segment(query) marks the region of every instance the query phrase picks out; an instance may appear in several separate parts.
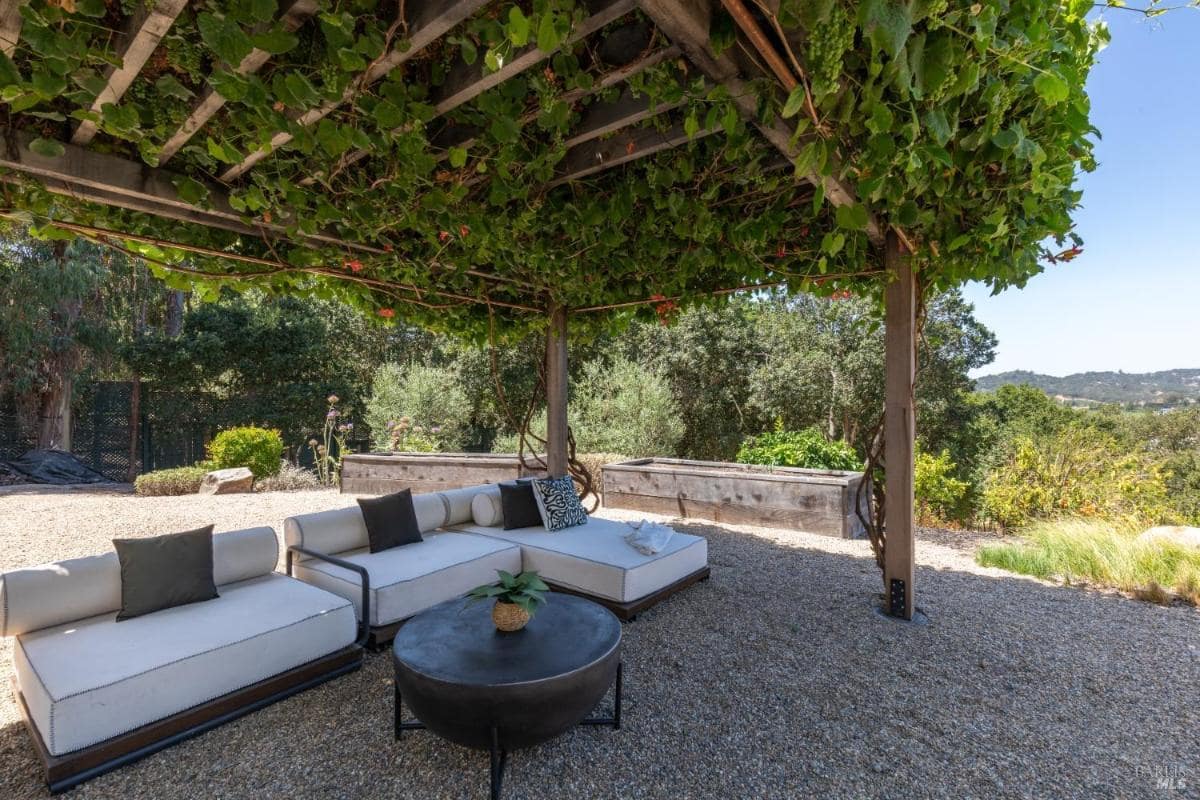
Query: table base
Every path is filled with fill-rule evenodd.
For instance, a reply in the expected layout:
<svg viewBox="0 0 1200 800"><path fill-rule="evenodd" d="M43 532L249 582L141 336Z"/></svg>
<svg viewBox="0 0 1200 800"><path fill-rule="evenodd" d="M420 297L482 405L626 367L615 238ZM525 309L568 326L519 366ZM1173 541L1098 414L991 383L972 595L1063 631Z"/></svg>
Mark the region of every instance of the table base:
<svg viewBox="0 0 1200 800"><path fill-rule="evenodd" d="M493 726L490 730L490 800L499 800L508 752L499 746L499 729ZM621 727L621 709L623 674L623 662L618 662L616 675L613 712L611 716L601 717L589 717L580 721L579 725L607 725L618 731ZM420 721L406 721L402 719L401 710L402 698L398 682L394 681L394 739L399 741L404 730L423 730L427 727Z"/></svg>

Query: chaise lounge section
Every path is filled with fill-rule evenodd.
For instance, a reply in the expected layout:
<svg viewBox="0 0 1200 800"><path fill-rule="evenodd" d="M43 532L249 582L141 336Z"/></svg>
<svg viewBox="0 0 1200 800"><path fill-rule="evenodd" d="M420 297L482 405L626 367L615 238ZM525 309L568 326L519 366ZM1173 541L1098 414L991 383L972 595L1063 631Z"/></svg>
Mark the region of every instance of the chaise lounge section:
<svg viewBox="0 0 1200 800"><path fill-rule="evenodd" d="M391 640L402 621L430 607L459 596L478 585L495 580L497 570L521 571L521 550L514 544L466 533L440 532L436 529L470 521L473 488L412 496L413 504L423 541L371 554L368 549L368 536L362 511L356 506L290 517L285 520L285 542L288 549L287 572L298 579L347 598L369 630L369 644L376 647Z"/></svg>
<svg viewBox="0 0 1200 800"><path fill-rule="evenodd" d="M304 689L361 666L353 605L342 597L274 572L278 557L278 541L272 528L262 527L213 535L213 576L219 596L211 600L164 609L118 622L115 616L122 603L121 571L116 552L70 560L0 574L0 634L14 637L14 689L52 791L60 791Z"/></svg>
<svg viewBox="0 0 1200 800"><path fill-rule="evenodd" d="M497 571L535 570L555 590L586 596L608 608L625 621L679 590L708 577L707 544L704 538L676 532L663 552L644 556L623 540L629 529L624 523L592 517L583 525L550 533L542 526L504 530L498 521L499 488L494 483L444 492L413 495L412 500L424 541L370 554L362 511L356 506L287 518L284 537L289 550L289 574L347 598L370 627L371 644L378 647L393 638L404 619L495 579Z"/></svg>

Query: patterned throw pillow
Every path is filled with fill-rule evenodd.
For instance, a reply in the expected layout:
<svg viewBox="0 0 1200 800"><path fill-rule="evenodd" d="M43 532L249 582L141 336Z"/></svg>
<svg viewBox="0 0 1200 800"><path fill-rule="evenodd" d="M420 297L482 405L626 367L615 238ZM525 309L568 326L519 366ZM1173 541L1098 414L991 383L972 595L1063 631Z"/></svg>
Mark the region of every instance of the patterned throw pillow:
<svg viewBox="0 0 1200 800"><path fill-rule="evenodd" d="M545 528L549 531L555 531L588 523L588 516L576 492L572 479L567 476L559 478L536 479L532 481L535 499Z"/></svg>

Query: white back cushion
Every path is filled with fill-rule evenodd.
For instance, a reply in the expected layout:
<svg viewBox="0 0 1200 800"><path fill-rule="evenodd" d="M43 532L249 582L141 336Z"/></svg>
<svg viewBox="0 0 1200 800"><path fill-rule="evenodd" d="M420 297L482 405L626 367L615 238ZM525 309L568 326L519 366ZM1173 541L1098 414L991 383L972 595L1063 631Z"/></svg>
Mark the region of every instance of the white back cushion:
<svg viewBox="0 0 1200 800"><path fill-rule="evenodd" d="M121 581L119 561L115 551L99 555L73 559L11 571L0 575L0 636L13 636L39 629L116 611L121 607ZM260 527L215 534L213 538L214 564L214 581L219 586L274 572L278 557L278 541L272 528Z"/></svg>
<svg viewBox="0 0 1200 800"><path fill-rule="evenodd" d="M356 504L345 508L294 516L286 519L284 525L284 537L287 547L300 546L330 555L368 547L368 537L360 507ZM419 528L423 533L447 526L472 522L472 498L482 492L500 492L493 483L440 492L415 494L412 498ZM299 555L298 560L305 560L305 556Z"/></svg>

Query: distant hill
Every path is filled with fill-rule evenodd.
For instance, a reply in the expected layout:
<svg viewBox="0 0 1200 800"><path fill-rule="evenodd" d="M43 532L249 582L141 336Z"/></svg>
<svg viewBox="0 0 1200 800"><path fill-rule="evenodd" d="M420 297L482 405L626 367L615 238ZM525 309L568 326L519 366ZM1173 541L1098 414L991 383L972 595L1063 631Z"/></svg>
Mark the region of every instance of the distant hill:
<svg viewBox="0 0 1200 800"><path fill-rule="evenodd" d="M975 382L979 390L993 390L1005 384L1028 384L1041 389L1050 395L1072 404L1112 403L1154 406L1177 406L1200 402L1200 369L1177 369L1151 373L1087 372L1060 377L1025 371L1013 371L981 377Z"/></svg>

